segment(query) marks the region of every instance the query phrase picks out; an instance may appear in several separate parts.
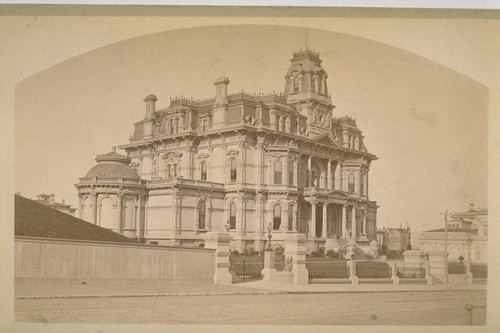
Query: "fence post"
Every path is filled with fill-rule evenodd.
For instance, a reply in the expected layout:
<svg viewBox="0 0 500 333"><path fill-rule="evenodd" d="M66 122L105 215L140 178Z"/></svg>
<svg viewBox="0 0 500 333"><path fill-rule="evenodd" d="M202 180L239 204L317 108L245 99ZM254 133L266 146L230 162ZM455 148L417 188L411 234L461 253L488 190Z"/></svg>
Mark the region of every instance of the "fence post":
<svg viewBox="0 0 500 333"><path fill-rule="evenodd" d="M429 262L425 262L424 264L425 274L425 278L427 281L427 285L432 285L433 283L432 276L431 278L430 271L430 266Z"/></svg>
<svg viewBox="0 0 500 333"><path fill-rule="evenodd" d="M471 304L469 303L465 305L465 311L466 309L465 318L465 325L473 325L473 316L472 311L474 308L475 307Z"/></svg>
<svg viewBox="0 0 500 333"><path fill-rule="evenodd" d="M229 271L230 262L229 261L229 254L230 256L229 247L231 237L228 233L213 231L206 233L204 238L205 242L205 247L211 249L215 249L215 265L214 284L232 284L233 280L233 276Z"/></svg>
<svg viewBox="0 0 500 333"><path fill-rule="evenodd" d="M359 280L356 274L356 261L352 260L348 260L347 263L349 267L350 275L349 279L351 280L351 284L354 285L355 285L359 284Z"/></svg>
<svg viewBox="0 0 500 333"><path fill-rule="evenodd" d="M399 277L397 275L397 262L393 262L391 266L391 279L393 280L393 284L395 285L399 285Z"/></svg>
<svg viewBox="0 0 500 333"><path fill-rule="evenodd" d="M471 268L470 261L467 261L466 264L466 269L467 281L469 285L472 285L473 283L473 275L471 271Z"/></svg>
<svg viewBox="0 0 500 333"><path fill-rule="evenodd" d="M275 268L275 252L271 249L269 248L264 250L264 267L261 272L263 280L267 281L271 281L272 280L272 276L277 272Z"/></svg>
<svg viewBox="0 0 500 333"><path fill-rule="evenodd" d="M306 267L306 247L307 239L305 235L294 232L288 232L284 234L285 248L285 258L292 257L293 261L292 267L292 271L294 274L294 284L309 284L309 273Z"/></svg>

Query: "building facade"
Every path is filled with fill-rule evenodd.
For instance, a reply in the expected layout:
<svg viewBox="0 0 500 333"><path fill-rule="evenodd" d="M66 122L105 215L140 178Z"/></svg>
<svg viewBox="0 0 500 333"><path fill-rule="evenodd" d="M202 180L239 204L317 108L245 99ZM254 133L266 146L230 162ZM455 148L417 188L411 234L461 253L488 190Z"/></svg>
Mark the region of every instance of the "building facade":
<svg viewBox="0 0 500 333"><path fill-rule="evenodd" d="M452 213L447 223L448 229L448 256L449 260L457 260L461 256L467 261L487 263L487 246L488 224L488 210L484 208L476 208L474 204L471 204L468 211L460 213ZM445 235L445 231L443 227L442 229L431 230L421 233L419 238L420 250L424 252L433 251L444 251Z"/></svg>
<svg viewBox="0 0 500 333"><path fill-rule="evenodd" d="M385 228L376 231L376 239L381 246L385 249L386 254L390 257L396 257L402 255L403 252L411 249L411 231L409 227L405 228Z"/></svg>
<svg viewBox="0 0 500 333"><path fill-rule="evenodd" d="M65 200L63 198L62 203L57 203L55 200L55 195L53 194L38 194L36 197L35 202L45 205L63 212L70 215L75 215L76 209L70 205L65 204Z"/></svg>
<svg viewBox="0 0 500 333"><path fill-rule="evenodd" d="M128 156L120 157L114 152L99 158L97 169L81 179L78 188L83 217L91 222L100 223L102 200L109 200L112 229L149 242L154 241L160 244L195 245L203 240L204 233L211 230L228 230L233 239L231 248L241 251L251 247L262 251L267 238L268 228L272 229L273 241L281 242L284 232L295 231L307 234L309 251L324 245L328 239L337 239L341 242L351 235L363 244L375 239L377 203L369 199L369 171L371 162L377 158L366 150L363 136L354 119L347 116L336 116L327 85L327 76L318 53L307 50L294 53L285 80L284 92L280 94L250 94L243 91L228 93L229 79L223 76L215 80L215 97L203 100L180 98L171 99L169 107L158 109L156 95L150 95L145 98L145 117L134 124L134 131L129 143L119 146ZM106 165L120 163L120 176L114 175Z"/></svg>

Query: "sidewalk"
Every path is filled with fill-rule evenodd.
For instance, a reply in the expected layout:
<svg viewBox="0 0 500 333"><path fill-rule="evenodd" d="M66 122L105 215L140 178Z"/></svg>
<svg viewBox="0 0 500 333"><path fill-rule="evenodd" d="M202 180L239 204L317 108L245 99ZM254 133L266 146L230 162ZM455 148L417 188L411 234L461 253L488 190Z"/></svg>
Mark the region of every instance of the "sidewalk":
<svg viewBox="0 0 500 333"><path fill-rule="evenodd" d="M288 293L297 294L336 293L401 292L410 291L414 292L433 291L444 291L444 285L425 286L421 285L396 285L364 284L360 285L338 284L319 284L297 285L292 284L259 280L228 285L216 285L208 283L192 281L129 280L110 280L102 279L86 280L84 284L79 280L35 279L17 279L15 285L15 299L51 298L72 298L101 297L150 297L173 296L206 296L229 295L255 295ZM476 290L486 290L486 285L449 285L448 291Z"/></svg>

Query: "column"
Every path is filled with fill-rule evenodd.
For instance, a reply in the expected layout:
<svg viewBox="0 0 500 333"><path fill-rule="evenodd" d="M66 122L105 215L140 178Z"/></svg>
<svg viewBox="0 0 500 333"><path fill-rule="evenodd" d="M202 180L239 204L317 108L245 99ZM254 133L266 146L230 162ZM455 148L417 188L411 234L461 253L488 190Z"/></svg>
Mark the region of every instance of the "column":
<svg viewBox="0 0 500 333"><path fill-rule="evenodd" d="M352 211L352 222L351 229L353 230L353 234L356 236L354 237L358 236L358 231L357 214L358 216L357 207L354 205L353 204Z"/></svg>
<svg viewBox="0 0 500 333"><path fill-rule="evenodd" d="M343 204L342 209L342 238L347 238L346 221L346 214L347 204Z"/></svg>
<svg viewBox="0 0 500 333"><path fill-rule="evenodd" d="M312 187L312 157L310 154L309 157L307 160L307 182L306 187Z"/></svg>
<svg viewBox="0 0 500 333"><path fill-rule="evenodd" d="M213 229L212 228L211 222L212 212L212 200L209 196L206 201L207 207L206 205L207 213L207 224L206 228L209 230Z"/></svg>
<svg viewBox="0 0 500 333"><path fill-rule="evenodd" d="M300 187L299 180L299 170L300 156L302 155L299 155L297 159L295 159L293 163L294 171L294 178L295 176L294 184L298 187Z"/></svg>
<svg viewBox="0 0 500 333"><path fill-rule="evenodd" d="M334 180L335 178L334 185L334 190L342 190L341 186L341 163L339 160L336 164L335 169L335 173Z"/></svg>
<svg viewBox="0 0 500 333"><path fill-rule="evenodd" d="M289 206L288 202L285 202L285 203L281 205L281 221L280 230L284 231L282 232L287 232L288 230L288 226L289 214L288 210Z"/></svg>
<svg viewBox="0 0 500 333"><path fill-rule="evenodd" d="M293 228L293 232L297 232L297 220L298 204L299 203L295 202L293 204L293 217L292 215L293 222L292 220Z"/></svg>
<svg viewBox="0 0 500 333"><path fill-rule="evenodd" d="M367 234L367 218L366 214L367 216L366 210L363 210L362 214L363 228L363 233L366 234Z"/></svg>
<svg viewBox="0 0 500 333"><path fill-rule="evenodd" d="M287 186L289 185L289 181L288 166L290 162L290 159L287 157L282 159L284 160L284 161L282 165L283 166L282 171L285 174L283 175L282 173L282 184Z"/></svg>
<svg viewBox="0 0 500 333"><path fill-rule="evenodd" d="M311 207L311 216L309 228L309 238L314 239L316 236L316 204L318 203L314 199L310 201Z"/></svg>
<svg viewBox="0 0 500 333"><path fill-rule="evenodd" d="M328 202L324 202L323 206L322 217L322 232L321 236L324 238L328 237L327 236L327 221L328 214L327 209L328 211Z"/></svg>
<svg viewBox="0 0 500 333"><path fill-rule="evenodd" d="M91 222L95 225L97 225L97 202L98 196L94 191L91 195L92 203L92 215Z"/></svg>
<svg viewBox="0 0 500 333"><path fill-rule="evenodd" d="M122 211L122 195L123 194L119 193L116 195L117 205L117 220L118 230L120 234L123 234L123 230Z"/></svg>
<svg viewBox="0 0 500 333"><path fill-rule="evenodd" d="M79 199L78 214L78 216L81 220L82 218L82 195L80 194L78 195Z"/></svg>
<svg viewBox="0 0 500 333"><path fill-rule="evenodd" d="M331 166L331 159L328 159L327 166L327 177L326 181L327 183L325 188L328 189L332 189L332 183Z"/></svg>
<svg viewBox="0 0 500 333"><path fill-rule="evenodd" d="M138 223L138 217L140 202L140 196L138 196L135 203L134 208L134 215L133 219L134 219L133 223L136 234L136 236L138 240L141 238L140 235L140 223Z"/></svg>
<svg viewBox="0 0 500 333"><path fill-rule="evenodd" d="M245 183L246 181L246 147L245 143L242 143L241 146L241 170L241 183Z"/></svg>
<svg viewBox="0 0 500 333"><path fill-rule="evenodd" d="M176 190L174 190L171 195L172 197L172 216L174 220L174 226L175 234L178 234L180 231L178 220L178 194Z"/></svg>
<svg viewBox="0 0 500 333"><path fill-rule="evenodd" d="M364 183L364 193L367 199L369 197L368 194L368 171L367 169L364 175L365 176Z"/></svg>

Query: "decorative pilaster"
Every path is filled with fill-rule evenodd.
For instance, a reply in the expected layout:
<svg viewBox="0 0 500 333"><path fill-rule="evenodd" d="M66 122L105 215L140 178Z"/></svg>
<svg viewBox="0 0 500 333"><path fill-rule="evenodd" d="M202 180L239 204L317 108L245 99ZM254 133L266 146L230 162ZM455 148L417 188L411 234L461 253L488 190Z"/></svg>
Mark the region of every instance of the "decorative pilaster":
<svg viewBox="0 0 500 333"><path fill-rule="evenodd" d="M327 163L327 175L326 184L325 188L329 190L330 189L332 189L332 183L331 166L331 159L329 159Z"/></svg>
<svg viewBox="0 0 500 333"><path fill-rule="evenodd" d="M121 234L123 234L124 224L124 222L122 218L122 211L123 213L122 204L122 197L123 197L121 192L120 192L116 194L117 207L116 205L117 213L117 218L118 232Z"/></svg>
<svg viewBox="0 0 500 333"><path fill-rule="evenodd" d="M290 229L288 227L289 215L288 208L289 206L287 202L284 202L281 206L281 212L282 212L280 229L281 231L286 232Z"/></svg>
<svg viewBox="0 0 500 333"><path fill-rule="evenodd" d="M91 222L95 225L97 225L97 211L98 201L97 203L98 196L96 192L94 191L93 190L91 194L92 204L92 213Z"/></svg>

